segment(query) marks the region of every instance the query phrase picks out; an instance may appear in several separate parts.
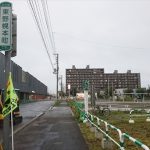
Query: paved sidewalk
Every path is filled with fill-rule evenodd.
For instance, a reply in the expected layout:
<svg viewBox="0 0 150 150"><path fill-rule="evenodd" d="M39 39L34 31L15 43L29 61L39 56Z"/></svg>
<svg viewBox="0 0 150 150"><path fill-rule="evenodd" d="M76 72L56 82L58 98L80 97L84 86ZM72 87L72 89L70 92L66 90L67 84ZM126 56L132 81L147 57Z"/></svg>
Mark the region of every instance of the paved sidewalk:
<svg viewBox="0 0 150 150"><path fill-rule="evenodd" d="M21 114L23 117L23 121L21 123L14 126L14 132L15 132L19 129L20 129L25 126L33 120L38 116L43 113L51 107L54 103L54 101L39 101L32 103L20 104L20 110ZM0 128L0 145L2 142L2 128Z"/></svg>
<svg viewBox="0 0 150 150"><path fill-rule="evenodd" d="M59 107L54 107L52 111L47 111L44 115L40 117L28 126L16 134L15 135L15 150L88 150L88 147L84 140L77 123L72 115L70 108L67 106L66 102L62 102Z"/></svg>

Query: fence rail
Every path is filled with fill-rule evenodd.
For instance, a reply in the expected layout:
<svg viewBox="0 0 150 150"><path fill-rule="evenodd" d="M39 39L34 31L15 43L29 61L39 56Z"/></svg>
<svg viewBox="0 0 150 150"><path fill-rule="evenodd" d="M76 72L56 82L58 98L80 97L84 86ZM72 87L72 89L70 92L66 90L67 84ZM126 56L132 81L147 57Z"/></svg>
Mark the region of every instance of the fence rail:
<svg viewBox="0 0 150 150"><path fill-rule="evenodd" d="M122 131L118 128L116 128L116 127L101 119L96 116L93 115L88 112L89 113L85 113L83 108L85 107L81 104L76 103L78 102L73 102L73 106L76 108L80 115L80 118L84 123L86 119L86 121L87 121L94 127L99 131L105 136L105 138L110 140L115 144L117 145L120 150L124 150L125 140L124 140L125 138L129 140L134 144L144 149L145 150L150 150L150 148L138 140L137 140L131 136L126 133L122 133ZM111 129L118 132L119 140L120 141L117 141L110 136L112 135L109 135L109 129ZM101 124L102 122L105 126L105 131L101 128ZM95 119L97 120L94 120Z"/></svg>

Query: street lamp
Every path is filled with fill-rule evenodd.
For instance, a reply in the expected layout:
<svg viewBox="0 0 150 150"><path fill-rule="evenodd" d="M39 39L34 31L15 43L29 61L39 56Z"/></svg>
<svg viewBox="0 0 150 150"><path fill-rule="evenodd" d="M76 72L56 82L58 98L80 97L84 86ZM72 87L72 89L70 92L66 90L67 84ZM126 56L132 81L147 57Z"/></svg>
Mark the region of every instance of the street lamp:
<svg viewBox="0 0 150 150"><path fill-rule="evenodd" d="M68 84L69 96L70 99L70 92L71 86L72 85Z"/></svg>
<svg viewBox="0 0 150 150"><path fill-rule="evenodd" d="M61 93L61 100L62 98L62 91L63 93L62 86L62 80L63 76L61 75L59 78L59 80L61 80L60 86L61 84L61 91L60 89Z"/></svg>
<svg viewBox="0 0 150 150"><path fill-rule="evenodd" d="M33 94L35 99L36 99L35 91L32 91Z"/></svg>

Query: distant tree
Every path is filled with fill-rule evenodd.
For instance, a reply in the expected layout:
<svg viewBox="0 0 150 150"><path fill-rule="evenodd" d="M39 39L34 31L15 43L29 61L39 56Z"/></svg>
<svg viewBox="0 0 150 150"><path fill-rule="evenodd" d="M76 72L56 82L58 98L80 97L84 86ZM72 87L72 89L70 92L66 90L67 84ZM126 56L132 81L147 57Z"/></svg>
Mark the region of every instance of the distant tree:
<svg viewBox="0 0 150 150"><path fill-rule="evenodd" d="M97 92L97 97L100 98L100 92Z"/></svg>
<svg viewBox="0 0 150 150"><path fill-rule="evenodd" d="M72 87L70 91L70 93L72 96L76 96L77 91L77 87Z"/></svg>
<svg viewBox="0 0 150 150"><path fill-rule="evenodd" d="M148 86L148 89L145 91L150 94L150 86Z"/></svg>
<svg viewBox="0 0 150 150"><path fill-rule="evenodd" d="M124 93L133 93L133 89L126 89L125 88Z"/></svg>
<svg viewBox="0 0 150 150"><path fill-rule="evenodd" d="M110 86L108 90L108 88L106 88L104 94L105 92L105 96L112 96L112 88Z"/></svg>
<svg viewBox="0 0 150 150"><path fill-rule="evenodd" d="M145 91L148 93L147 96L150 97L150 86L147 87L149 88Z"/></svg>
<svg viewBox="0 0 150 150"><path fill-rule="evenodd" d="M65 96L65 92L64 91L60 91L60 94L59 92L60 96L64 97Z"/></svg>
<svg viewBox="0 0 150 150"><path fill-rule="evenodd" d="M125 89L124 91L125 95L124 100L127 101L131 101L132 99L132 94L130 93L133 93L133 89Z"/></svg>
<svg viewBox="0 0 150 150"><path fill-rule="evenodd" d="M146 88L139 88L136 90L137 96L137 98L141 98L142 99L144 94L137 94L140 93L146 93Z"/></svg>
<svg viewBox="0 0 150 150"><path fill-rule="evenodd" d="M146 88L138 88L136 91L136 93L146 93Z"/></svg>

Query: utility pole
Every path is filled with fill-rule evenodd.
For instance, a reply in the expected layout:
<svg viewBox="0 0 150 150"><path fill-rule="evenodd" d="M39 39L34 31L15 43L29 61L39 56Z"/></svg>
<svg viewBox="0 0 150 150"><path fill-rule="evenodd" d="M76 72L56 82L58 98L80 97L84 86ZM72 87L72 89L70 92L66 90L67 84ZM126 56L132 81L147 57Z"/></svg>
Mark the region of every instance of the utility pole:
<svg viewBox="0 0 150 150"><path fill-rule="evenodd" d="M91 103L92 107L96 108L95 107L95 98L94 93L95 95L94 85L92 85L91 92Z"/></svg>
<svg viewBox="0 0 150 150"><path fill-rule="evenodd" d="M112 82L112 101L114 101L114 97L113 84L113 80Z"/></svg>
<svg viewBox="0 0 150 150"><path fill-rule="evenodd" d="M59 78L60 81L61 79L60 86L60 94L62 100L63 91L63 87L62 80L63 76L61 75Z"/></svg>
<svg viewBox="0 0 150 150"><path fill-rule="evenodd" d="M56 83L57 81L56 85L57 83L56 92L56 97L58 101L58 80L59 68L58 56L59 56L57 52L56 57L56 66L57 64L56 73Z"/></svg>
<svg viewBox="0 0 150 150"><path fill-rule="evenodd" d="M61 74L61 98L62 100L63 93L62 86L63 88L62 81L63 76Z"/></svg>
<svg viewBox="0 0 150 150"><path fill-rule="evenodd" d="M110 95L109 94L110 91L109 90L109 77L108 80L108 100Z"/></svg>
<svg viewBox="0 0 150 150"><path fill-rule="evenodd" d="M4 118L3 123L3 134L4 146L4 150L9 150L10 148L10 142L9 138L10 132L10 115L8 115ZM7 81L8 79L9 73L11 70L11 51L7 51L6 53L5 51L5 85L7 85ZM4 97L6 100L6 92L5 93ZM6 88L5 86L5 92L6 90Z"/></svg>

